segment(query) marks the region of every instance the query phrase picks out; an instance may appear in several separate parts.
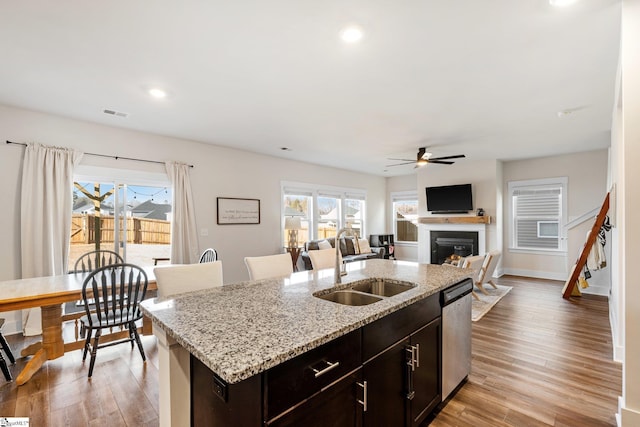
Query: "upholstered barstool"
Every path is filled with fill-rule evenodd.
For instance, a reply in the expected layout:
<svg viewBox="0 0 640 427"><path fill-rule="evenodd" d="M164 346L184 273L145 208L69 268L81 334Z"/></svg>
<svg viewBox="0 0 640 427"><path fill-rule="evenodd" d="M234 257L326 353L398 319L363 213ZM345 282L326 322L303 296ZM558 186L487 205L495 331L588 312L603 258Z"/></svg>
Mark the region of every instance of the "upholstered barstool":
<svg viewBox="0 0 640 427"><path fill-rule="evenodd" d="M245 262L251 280L257 280L282 277L291 275L293 272L293 268L291 256L287 253L276 255L263 256L255 257L245 257Z"/></svg>

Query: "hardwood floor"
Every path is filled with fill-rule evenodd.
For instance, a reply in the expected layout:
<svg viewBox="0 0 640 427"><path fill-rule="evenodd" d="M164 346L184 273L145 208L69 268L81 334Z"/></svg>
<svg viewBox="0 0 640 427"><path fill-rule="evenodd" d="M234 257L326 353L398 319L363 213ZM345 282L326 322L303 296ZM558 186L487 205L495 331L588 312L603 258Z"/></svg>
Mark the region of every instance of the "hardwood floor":
<svg viewBox="0 0 640 427"><path fill-rule="evenodd" d="M479 321L473 324L472 341L472 370L467 382L437 415L430 425L439 427L446 426L616 426L614 414L617 410L617 397L621 395L621 364L612 361L612 345L606 297L585 296L569 302L561 298L562 282L506 276L497 281L502 285L513 286L513 290Z"/></svg>
<svg viewBox="0 0 640 427"><path fill-rule="evenodd" d="M514 287L481 321L473 323L473 352L472 371L467 382L431 422L431 426L614 426L618 397L621 393L621 365L612 361L612 346L608 315L608 304L605 298L585 296L571 303L561 298L562 282L506 276L498 280L500 284ZM80 351L71 352L56 360L50 361L24 386L18 387L14 383L0 382L0 416L27 416L33 426L158 426L158 358L155 337L142 337L148 363L143 363L137 350L124 344L99 350L93 379L87 380L88 361L82 365ZM34 341L15 335L7 337L15 355L19 355L20 349ZM20 357L15 366L10 367L15 377L26 361Z"/></svg>

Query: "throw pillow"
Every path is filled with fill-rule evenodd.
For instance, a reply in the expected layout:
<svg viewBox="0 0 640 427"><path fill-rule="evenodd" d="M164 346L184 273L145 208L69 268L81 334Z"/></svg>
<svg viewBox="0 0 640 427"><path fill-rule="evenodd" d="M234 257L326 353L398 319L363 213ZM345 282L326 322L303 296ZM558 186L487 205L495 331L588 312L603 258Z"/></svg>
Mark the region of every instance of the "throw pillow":
<svg viewBox="0 0 640 427"><path fill-rule="evenodd" d="M364 254L366 253L370 253L372 252L368 240L364 238L360 239L358 239L358 244L360 248L360 253Z"/></svg>
<svg viewBox="0 0 640 427"><path fill-rule="evenodd" d="M322 250L325 249L331 249L332 247L330 243L326 240L323 240L318 242L318 249Z"/></svg>
<svg viewBox="0 0 640 427"><path fill-rule="evenodd" d="M346 255L355 255L356 252L355 251L353 238L350 238L348 237L343 240L345 240L346 250Z"/></svg>
<svg viewBox="0 0 640 427"><path fill-rule="evenodd" d="M363 253L361 251L361 249L359 243L360 238L359 240L357 237L353 239L354 249L356 255Z"/></svg>

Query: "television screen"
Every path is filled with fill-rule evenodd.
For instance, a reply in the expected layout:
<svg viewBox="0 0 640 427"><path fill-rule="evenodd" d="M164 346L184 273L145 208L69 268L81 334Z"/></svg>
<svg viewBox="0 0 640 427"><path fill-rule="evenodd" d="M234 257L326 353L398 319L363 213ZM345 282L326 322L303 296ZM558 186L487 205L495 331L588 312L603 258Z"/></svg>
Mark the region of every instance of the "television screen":
<svg viewBox="0 0 640 427"><path fill-rule="evenodd" d="M435 213L466 213L473 210L472 195L471 184L463 184L461 185L456 185L432 187L427 187L426 191L427 211Z"/></svg>

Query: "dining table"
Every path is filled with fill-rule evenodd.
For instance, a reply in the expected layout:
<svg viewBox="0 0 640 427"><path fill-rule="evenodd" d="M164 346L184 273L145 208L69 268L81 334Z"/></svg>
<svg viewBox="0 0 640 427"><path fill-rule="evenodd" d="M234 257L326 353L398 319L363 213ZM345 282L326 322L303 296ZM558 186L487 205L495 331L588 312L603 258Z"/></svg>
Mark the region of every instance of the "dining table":
<svg viewBox="0 0 640 427"><path fill-rule="evenodd" d="M23 386L40 368L48 360L52 360L63 356L65 352L76 350L84 347L85 339L78 339L77 322L75 340L65 342L63 336L63 322L70 320L76 320L84 314L84 310L78 313L68 314L63 314L62 306L66 303L81 300L83 283L90 272L84 273L74 273L52 276L0 281L0 312L28 309L37 307L41 308L42 340L25 347L21 352L21 356L25 357L32 356L16 378L16 383ZM157 289L153 266L143 267L148 279L147 291L153 291ZM117 340L128 336L128 330L114 332L108 335L104 335L100 342L107 342ZM151 322L145 317L139 333L148 335L152 333Z"/></svg>

